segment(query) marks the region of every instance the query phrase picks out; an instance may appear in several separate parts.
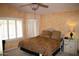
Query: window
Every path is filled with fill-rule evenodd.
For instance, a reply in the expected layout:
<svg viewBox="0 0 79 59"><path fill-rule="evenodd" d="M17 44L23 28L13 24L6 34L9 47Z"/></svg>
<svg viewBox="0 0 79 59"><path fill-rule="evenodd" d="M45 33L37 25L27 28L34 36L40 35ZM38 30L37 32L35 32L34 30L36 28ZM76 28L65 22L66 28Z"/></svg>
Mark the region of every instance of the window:
<svg viewBox="0 0 79 59"><path fill-rule="evenodd" d="M17 18L18 19L14 18L7 18L3 19L5 18L0 18L0 39L3 40L10 39L21 38L23 36L22 27L22 20Z"/></svg>
<svg viewBox="0 0 79 59"><path fill-rule="evenodd" d="M16 28L17 26L17 37L22 37L23 36L22 33L22 22L23 21L19 20L16 22L17 24Z"/></svg>
<svg viewBox="0 0 79 59"><path fill-rule="evenodd" d="M38 35L39 33L39 24L38 20L30 19L27 21L28 27L28 37L33 37Z"/></svg>
<svg viewBox="0 0 79 59"><path fill-rule="evenodd" d="M6 39L8 39L7 30L8 32L7 24L7 20L0 20L0 38L1 40Z"/></svg>
<svg viewBox="0 0 79 59"><path fill-rule="evenodd" d="M9 38L11 39L16 38L16 34L15 31L16 33L15 29L16 31L15 27L16 29L15 24L15 20L9 20Z"/></svg>

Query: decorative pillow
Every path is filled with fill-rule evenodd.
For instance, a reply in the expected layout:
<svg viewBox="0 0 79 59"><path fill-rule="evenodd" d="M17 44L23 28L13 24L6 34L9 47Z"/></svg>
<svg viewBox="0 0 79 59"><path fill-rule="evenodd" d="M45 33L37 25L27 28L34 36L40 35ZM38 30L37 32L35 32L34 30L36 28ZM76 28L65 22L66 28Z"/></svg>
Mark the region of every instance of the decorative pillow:
<svg viewBox="0 0 79 59"><path fill-rule="evenodd" d="M51 38L52 32L48 31L46 31L44 30L40 35L40 36L48 38Z"/></svg>
<svg viewBox="0 0 79 59"><path fill-rule="evenodd" d="M54 39L60 39L61 37L61 32L59 31L53 31L52 34L51 38Z"/></svg>

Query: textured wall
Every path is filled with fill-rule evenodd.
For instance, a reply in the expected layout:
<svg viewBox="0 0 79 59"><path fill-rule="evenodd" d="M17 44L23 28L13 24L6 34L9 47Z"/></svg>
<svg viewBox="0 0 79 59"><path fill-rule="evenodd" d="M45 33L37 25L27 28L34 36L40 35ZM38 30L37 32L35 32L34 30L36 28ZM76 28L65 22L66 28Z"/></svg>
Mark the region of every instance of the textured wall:
<svg viewBox="0 0 79 59"><path fill-rule="evenodd" d="M79 25L78 27L79 23L78 25L79 21L79 12L73 11L75 12L69 12L55 13L54 14L52 13L53 14L42 15L41 20L41 31L45 29L47 29L51 28L57 30L59 30L64 34L68 33L69 29L70 29L68 25L66 24L70 21L72 21L76 22L75 31L79 36Z"/></svg>
<svg viewBox="0 0 79 59"><path fill-rule="evenodd" d="M76 23L76 25L74 29L75 29L75 36L74 34L75 39L78 38L78 51L79 49L79 11L75 11L71 12L72 11L68 12L55 13L44 15L41 16L41 19L40 24L41 22L40 27L40 33L42 30L49 29L53 29L61 31L63 35L64 33L65 36L69 36L69 30L70 32L69 28L70 29L68 25L67 26L67 22L72 21Z"/></svg>

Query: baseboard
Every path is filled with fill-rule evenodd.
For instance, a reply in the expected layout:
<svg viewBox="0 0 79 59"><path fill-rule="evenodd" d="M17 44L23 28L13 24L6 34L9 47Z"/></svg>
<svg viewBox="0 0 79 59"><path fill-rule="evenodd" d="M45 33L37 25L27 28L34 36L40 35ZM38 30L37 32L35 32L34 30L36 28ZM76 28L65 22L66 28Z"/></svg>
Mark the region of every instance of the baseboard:
<svg viewBox="0 0 79 59"><path fill-rule="evenodd" d="M11 48L4 51L6 52L19 48L17 47L13 48Z"/></svg>

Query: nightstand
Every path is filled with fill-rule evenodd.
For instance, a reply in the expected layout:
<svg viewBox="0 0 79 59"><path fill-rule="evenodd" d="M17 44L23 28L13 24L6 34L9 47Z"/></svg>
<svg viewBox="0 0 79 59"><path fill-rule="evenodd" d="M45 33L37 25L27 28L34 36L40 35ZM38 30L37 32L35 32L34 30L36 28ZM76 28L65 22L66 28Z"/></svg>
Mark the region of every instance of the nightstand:
<svg viewBox="0 0 79 59"><path fill-rule="evenodd" d="M73 55L77 55L77 40L75 39L64 39L64 53L67 53Z"/></svg>

